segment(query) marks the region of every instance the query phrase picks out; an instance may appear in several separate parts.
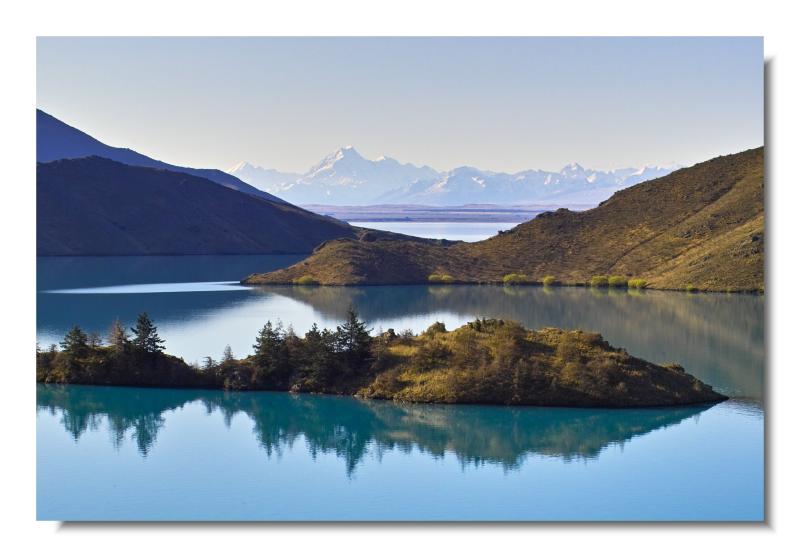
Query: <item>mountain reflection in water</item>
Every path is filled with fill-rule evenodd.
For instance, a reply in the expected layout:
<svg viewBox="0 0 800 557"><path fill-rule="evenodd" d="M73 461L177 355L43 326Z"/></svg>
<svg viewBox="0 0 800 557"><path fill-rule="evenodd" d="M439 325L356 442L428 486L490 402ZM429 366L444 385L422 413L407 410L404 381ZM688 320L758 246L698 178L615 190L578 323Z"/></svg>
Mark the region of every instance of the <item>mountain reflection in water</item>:
<svg viewBox="0 0 800 557"><path fill-rule="evenodd" d="M476 317L492 317L517 320L530 329L550 326L599 332L613 345L623 347L632 354L654 362L679 362L690 373L729 396L762 398L764 357L764 296L760 296L578 288L506 287L485 285L429 286L316 287L288 286L210 290L207 285L186 284L183 292L177 284L156 292L158 283L237 280L248 272L279 267L294 261L288 256L235 257L212 256L199 258L38 258L37 335L42 348L59 340L76 323L86 330L104 333L116 317L131 326L141 311L147 311L156 322L170 352L197 363L206 356L219 357L227 343L239 357L251 352L256 331L268 320L280 321L303 333L315 322L321 327L332 327L341 322L351 304L374 330L411 328L419 332L438 319L452 329ZM114 287L92 294L67 291L98 286ZM148 291L123 285L152 285Z"/></svg>
<svg viewBox="0 0 800 557"><path fill-rule="evenodd" d="M73 324L102 334L116 317L131 327L140 311L149 311L171 353L199 363L206 354L218 359L227 343L238 357L251 353L255 334L269 318L304 332L315 322L322 328L339 324L351 304L372 327L423 330L437 319L451 329L477 317L515 319L532 329L547 326L598 331L610 342L652 362L678 361L692 374L736 399L711 407L616 410L417 405L309 395L38 385L37 390L37 519L52 520L764 520L764 412L761 405L764 365L764 296L566 288L424 285L415 286L214 288L210 286L292 264L304 256L161 256L157 257L37 258L37 339L42 348L59 341Z"/></svg>

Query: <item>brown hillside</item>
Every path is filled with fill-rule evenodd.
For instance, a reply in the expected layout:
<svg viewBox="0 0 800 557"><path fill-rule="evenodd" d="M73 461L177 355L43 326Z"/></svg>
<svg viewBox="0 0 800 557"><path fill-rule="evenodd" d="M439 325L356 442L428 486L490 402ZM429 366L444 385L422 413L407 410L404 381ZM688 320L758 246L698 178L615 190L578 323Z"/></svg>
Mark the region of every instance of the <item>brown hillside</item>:
<svg viewBox="0 0 800 557"><path fill-rule="evenodd" d="M595 275L620 275L646 279L652 288L681 289L690 284L701 290L755 290L763 288L764 215L763 202L763 147L732 155L719 157L618 192L600 206L582 213L563 209L542 215L490 239L475 243L458 243L446 246L380 239L373 241L344 239L329 242L317 249L309 258L287 269L248 277L244 282L252 284L278 284L295 282L302 278L322 284L394 284L427 282L431 274L448 275L456 282L499 282L508 273L521 273L535 280L549 274L566 283L584 283Z"/></svg>

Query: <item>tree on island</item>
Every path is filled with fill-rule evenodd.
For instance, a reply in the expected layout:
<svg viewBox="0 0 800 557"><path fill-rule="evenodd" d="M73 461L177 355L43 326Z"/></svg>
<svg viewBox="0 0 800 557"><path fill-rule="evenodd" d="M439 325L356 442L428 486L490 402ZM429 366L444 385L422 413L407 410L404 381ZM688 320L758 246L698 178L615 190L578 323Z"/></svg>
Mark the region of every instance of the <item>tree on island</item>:
<svg viewBox="0 0 800 557"><path fill-rule="evenodd" d="M214 359L209 356L206 356L203 360L202 369L205 371L213 370L213 369L217 364Z"/></svg>
<svg viewBox="0 0 800 557"><path fill-rule="evenodd" d="M131 328L134 334L133 345L138 349L147 353L155 354L163 352L164 342L157 333L157 328L151 320L145 311L138 316L136 326Z"/></svg>
<svg viewBox="0 0 800 557"><path fill-rule="evenodd" d="M163 344L147 314L141 314L133 330L136 336L124 352L92 345L89 336L77 326L71 328L62 341L62 351L36 351L36 382L135 386L221 388L228 390L281 390L352 395L412 402L516 404L556 406L582 406L635 407L718 402L726 399L675 364L660 366L630 356L626 351L610 346L599 334L547 328L532 332L518 323L497 319L479 319L450 332L438 322L419 335L387 333L372 339L366 326L351 309L345 323L334 330L313 328L301 339L268 322L260 331L255 343L256 355L236 359L229 347L218 365L208 358L203 369L160 351Z"/></svg>
<svg viewBox="0 0 800 557"><path fill-rule="evenodd" d="M79 326L75 325L67 332L64 338L60 343L60 345L65 354L71 359L85 357L88 353L89 349L88 336Z"/></svg>
<svg viewBox="0 0 800 557"><path fill-rule="evenodd" d="M315 322L311 329L306 333L299 350L298 365L307 379L308 383L316 388L327 384L337 367L335 359L336 345L335 333L326 328L320 331Z"/></svg>
<svg viewBox="0 0 800 557"><path fill-rule="evenodd" d="M372 340L370 335L371 329L367 329L365 322L359 320L358 315L351 306L348 310L345 322L336 328L336 334L337 346L340 352L344 355L346 362L351 369L356 369L364 364L369 359Z"/></svg>
<svg viewBox="0 0 800 557"><path fill-rule="evenodd" d="M88 341L88 345L92 348L97 348L101 347L103 343L101 335L94 331L87 334Z"/></svg>
<svg viewBox="0 0 800 557"><path fill-rule="evenodd" d="M129 337L121 321L117 318L112 324L109 333L109 345L117 352L122 352L127 346L129 342Z"/></svg>
<svg viewBox="0 0 800 557"><path fill-rule="evenodd" d="M260 381L266 381L272 383L281 383L290 372L288 352L285 340L285 336L281 325L273 326L271 321L267 321L257 335L255 344L253 346L255 353L253 358L257 369L257 375Z"/></svg>

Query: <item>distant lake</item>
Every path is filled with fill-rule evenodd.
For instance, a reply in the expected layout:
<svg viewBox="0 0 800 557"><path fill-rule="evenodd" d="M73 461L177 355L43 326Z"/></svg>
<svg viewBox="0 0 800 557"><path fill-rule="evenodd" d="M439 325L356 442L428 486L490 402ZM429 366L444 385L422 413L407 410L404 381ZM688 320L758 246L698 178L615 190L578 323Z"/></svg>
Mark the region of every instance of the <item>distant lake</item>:
<svg viewBox="0 0 800 557"><path fill-rule="evenodd" d="M520 224L519 222L416 222L394 221L349 221L352 225L427 238L455 240L470 242L480 241L498 234L498 232L508 230Z"/></svg>
<svg viewBox="0 0 800 557"><path fill-rule="evenodd" d="M183 257L38 258L37 335L40 347L57 341L73 323L103 333L117 316L129 325L145 309L153 317L170 351L192 362L209 355L218 358L227 343L238 357L249 353L257 330L266 320L281 321L301 334L314 322L332 328L352 304L373 329L422 330L437 319L452 328L479 316L515 319L530 327L554 326L599 331L613 344L654 362L678 361L690 372L734 399L717 406L642 410L591 410L397 404L326 396L177 390L38 386L37 393L38 518L56 520L307 519L666 520L763 520L763 445L764 298L759 296L646 291L642 293L574 288L475 286L321 287L239 287L237 280L250 273L278 268L299 260L301 256L191 256Z"/></svg>

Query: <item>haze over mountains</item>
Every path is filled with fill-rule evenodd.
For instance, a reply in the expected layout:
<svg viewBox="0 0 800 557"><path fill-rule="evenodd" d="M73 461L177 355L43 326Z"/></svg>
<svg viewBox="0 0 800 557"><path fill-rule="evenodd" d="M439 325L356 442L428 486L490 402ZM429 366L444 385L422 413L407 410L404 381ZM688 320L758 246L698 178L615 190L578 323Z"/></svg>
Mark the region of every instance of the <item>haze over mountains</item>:
<svg viewBox="0 0 800 557"><path fill-rule="evenodd" d="M442 205L464 202L460 195L469 195L468 202L479 203L481 191L493 191L492 202L528 191L550 201L615 189L623 189L594 209L578 213L563 209L542 215L488 240L472 244L428 240L360 228L296 207L221 171L178 167L123 148L111 147L37 110L37 254L42 255L251 254L314 252L307 260L286 269L249 278L252 283L291 283L304 279L323 284L387 284L427 282L429 275L449 276L456 282L498 282L506 273L522 273L536 279L550 273L563 282L581 282L596 274L618 274L645 278L653 287L749 290L763 288L763 147L718 158L647 181L667 169L651 168L598 172L573 164L556 173L530 171L513 174L485 172L466 167L443 173L386 158L368 161L351 148L340 149L299 178L278 188L282 192L311 196L330 191L356 205L369 203L368 192L385 199L399 195L436 196Z"/></svg>
<svg viewBox="0 0 800 557"><path fill-rule="evenodd" d="M129 149L111 147L41 111L37 113L37 255L265 254L308 253L321 243L334 238L357 237L364 231L338 220L313 213L287 203L219 170L185 168L158 161Z"/></svg>
<svg viewBox="0 0 800 557"><path fill-rule="evenodd" d="M287 172L284 172L255 165L243 161L226 171L230 174L239 178L244 181L265 191L270 191L278 186L291 182L300 178L303 174Z"/></svg>
<svg viewBox="0 0 800 557"><path fill-rule="evenodd" d="M212 254L278 254L307 253L329 238L356 237L358 230L340 221L323 217L286 203L277 203L229 189L207 179L183 173L124 164L99 157L82 157L39 164L37 168L37 254L42 255L189 255Z"/></svg>
<svg viewBox="0 0 800 557"><path fill-rule="evenodd" d="M391 204L410 204L452 206L480 203L504 205L537 204L597 204L619 190L641 182L663 176L679 167L651 166L604 171L587 169L576 163L566 166L559 171L527 170L515 173L493 172L466 166L443 172L424 166L404 164L386 156L373 160L364 158L352 146L338 149L302 175L266 169L243 162L228 170L231 174L295 204L352 205Z"/></svg>
<svg viewBox="0 0 800 557"><path fill-rule="evenodd" d="M282 200L269 193L256 188L236 177L216 169L197 169L177 166L153 159L130 149L109 146L82 131L63 122L41 110L37 109L36 114L37 138L37 162L49 162L61 159L70 159L91 156L96 156L130 165L177 171L211 180L231 189L273 201L282 202Z"/></svg>
<svg viewBox="0 0 800 557"><path fill-rule="evenodd" d="M450 282L477 283L501 283L507 274L522 274L535 281L549 275L565 283L584 283L596 274L643 278L654 288L717 290L755 290L764 288L764 186L763 147L713 159L631 187L616 193L597 208L577 213L566 209L546 213L482 242L441 245L412 244L402 240L336 240L319 247L307 259L285 269L248 277L247 284L285 284L300 281L331 285L425 284L445 275Z"/></svg>
<svg viewBox="0 0 800 557"><path fill-rule="evenodd" d="M229 171L237 176L250 175L253 184L277 195L285 196L291 203L302 204L328 203L333 204L368 204L376 201L383 195L421 180L433 180L440 174L430 167L418 167L411 164L403 164L386 156L375 160L364 159L351 145L339 149L324 158L303 175L296 175L288 180L282 180L287 175L274 170L262 169L257 176L252 173L253 166L246 163L241 163Z"/></svg>
<svg viewBox="0 0 800 557"><path fill-rule="evenodd" d="M557 205L595 205L619 190L641 182L666 175L678 167L651 166L604 171L586 169L576 163L566 166L559 171L528 170L515 173L493 172L466 166L443 172L429 167L403 163L386 156L371 160L362 156L351 146L341 148L327 156L304 174L300 174L259 167L246 162L239 163L226 173L215 169L199 169L182 167L157 160L129 149L109 146L42 111L37 109L37 162L49 162L60 159L98 156L126 164L175 171L209 179L231 189L273 201L305 205L368 205L377 204L458 206L472 204L518 205L534 204Z"/></svg>

